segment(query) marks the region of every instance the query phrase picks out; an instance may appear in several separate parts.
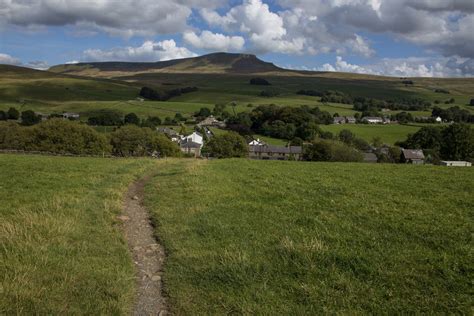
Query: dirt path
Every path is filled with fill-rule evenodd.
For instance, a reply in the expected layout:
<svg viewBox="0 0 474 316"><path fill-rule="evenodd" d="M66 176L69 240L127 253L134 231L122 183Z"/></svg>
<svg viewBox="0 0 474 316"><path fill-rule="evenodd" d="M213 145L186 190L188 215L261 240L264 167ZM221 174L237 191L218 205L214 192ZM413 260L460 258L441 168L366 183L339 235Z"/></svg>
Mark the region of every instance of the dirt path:
<svg viewBox="0 0 474 316"><path fill-rule="evenodd" d="M119 218L124 224L125 237L132 253L136 269L137 293L135 304L133 311L133 315L157 315L161 316L167 314L166 301L162 294L162 266L165 256L163 247L157 242L153 235L153 227L151 224L148 213L142 204L144 186L150 176L142 179L134 183L130 186L124 202L124 209L123 213Z"/></svg>

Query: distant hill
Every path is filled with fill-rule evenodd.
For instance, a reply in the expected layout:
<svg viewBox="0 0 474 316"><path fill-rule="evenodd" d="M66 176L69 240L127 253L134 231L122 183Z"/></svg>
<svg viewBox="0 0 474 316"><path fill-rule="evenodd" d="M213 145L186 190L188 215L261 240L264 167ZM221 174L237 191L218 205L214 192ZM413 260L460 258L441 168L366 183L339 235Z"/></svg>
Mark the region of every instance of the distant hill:
<svg viewBox="0 0 474 316"><path fill-rule="evenodd" d="M203 56L165 61L155 62L100 62L69 64L53 66L48 70L52 72L91 76L112 77L130 74L145 73L220 73L241 74L264 73L289 72L291 71L276 66L272 63L266 62L261 60L254 55L248 54L214 53Z"/></svg>

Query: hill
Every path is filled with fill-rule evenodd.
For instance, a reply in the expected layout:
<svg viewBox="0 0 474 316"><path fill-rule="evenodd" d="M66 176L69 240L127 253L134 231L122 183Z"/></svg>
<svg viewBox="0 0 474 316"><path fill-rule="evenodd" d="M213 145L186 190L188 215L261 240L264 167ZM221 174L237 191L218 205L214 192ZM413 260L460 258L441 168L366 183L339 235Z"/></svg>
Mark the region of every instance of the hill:
<svg viewBox="0 0 474 316"><path fill-rule="evenodd" d="M29 101L33 102L42 101L68 101L73 100L77 101L98 100L134 99L138 94L139 88L128 82L86 77L82 77L36 70L22 67L6 65L0 65L0 101L7 102L18 102L23 103Z"/></svg>
<svg viewBox="0 0 474 316"><path fill-rule="evenodd" d="M265 62L259 59L255 55L245 54L215 53L197 57L155 62L104 62L82 63L52 66L49 71L57 73L65 73L89 76L112 77L126 74L147 73L225 73L240 74L257 73L280 72L286 72L287 70L278 67L271 63Z"/></svg>

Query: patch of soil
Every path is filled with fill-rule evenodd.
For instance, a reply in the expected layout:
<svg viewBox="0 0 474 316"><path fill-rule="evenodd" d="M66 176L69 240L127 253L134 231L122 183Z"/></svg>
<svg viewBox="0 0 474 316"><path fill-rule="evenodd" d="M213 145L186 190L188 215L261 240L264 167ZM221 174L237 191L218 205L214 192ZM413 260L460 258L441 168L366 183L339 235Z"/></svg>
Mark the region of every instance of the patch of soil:
<svg viewBox="0 0 474 316"><path fill-rule="evenodd" d="M164 315L168 314L166 300L162 292L162 268L165 257L165 253L163 248L154 237L153 232L153 227L151 223L149 214L143 205L143 196L144 186L150 177L146 177L130 185L125 198L123 214L118 217L123 223L125 235L129 248L132 253L136 271L137 293L135 304L133 311L133 315Z"/></svg>

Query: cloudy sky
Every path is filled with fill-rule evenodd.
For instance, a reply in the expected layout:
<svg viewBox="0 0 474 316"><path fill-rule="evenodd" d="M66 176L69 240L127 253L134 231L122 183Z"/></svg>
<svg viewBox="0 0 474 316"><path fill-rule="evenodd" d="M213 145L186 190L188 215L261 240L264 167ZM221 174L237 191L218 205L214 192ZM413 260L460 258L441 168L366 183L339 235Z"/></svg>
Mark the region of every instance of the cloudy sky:
<svg viewBox="0 0 474 316"><path fill-rule="evenodd" d="M381 74L395 76L474 76L474 0L0 0L0 62L37 68L45 68L56 64L81 61L154 61L188 57L219 51L253 53L265 60L287 68Z"/></svg>

